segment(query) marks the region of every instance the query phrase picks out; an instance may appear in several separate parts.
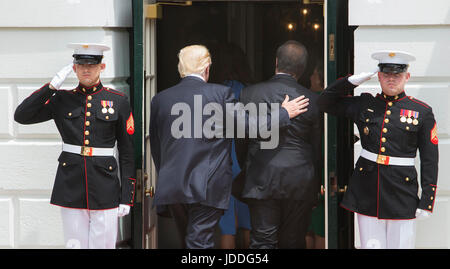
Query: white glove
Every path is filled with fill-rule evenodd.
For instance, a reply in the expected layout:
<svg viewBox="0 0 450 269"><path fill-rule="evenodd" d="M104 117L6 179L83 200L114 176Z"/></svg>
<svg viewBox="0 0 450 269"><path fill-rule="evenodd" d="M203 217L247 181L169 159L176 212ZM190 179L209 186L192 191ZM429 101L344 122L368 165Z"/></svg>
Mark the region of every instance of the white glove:
<svg viewBox="0 0 450 269"><path fill-rule="evenodd" d="M130 210L130 206L129 205L121 204L119 206L118 213L118 217L122 217L128 215Z"/></svg>
<svg viewBox="0 0 450 269"><path fill-rule="evenodd" d="M365 82L369 80L376 74L379 72L379 67L377 67L376 70L371 71L373 72L367 72L361 73L357 75L353 75L348 78L348 81L353 84L353 85L358 86Z"/></svg>
<svg viewBox="0 0 450 269"><path fill-rule="evenodd" d="M431 213L427 211L419 209L417 209L416 212L415 217L416 215L416 219L421 220L429 218L431 215Z"/></svg>
<svg viewBox="0 0 450 269"><path fill-rule="evenodd" d="M54 77L50 83L50 84L53 88L57 90L60 88L64 81L73 70L73 63L71 64L66 66L59 71Z"/></svg>

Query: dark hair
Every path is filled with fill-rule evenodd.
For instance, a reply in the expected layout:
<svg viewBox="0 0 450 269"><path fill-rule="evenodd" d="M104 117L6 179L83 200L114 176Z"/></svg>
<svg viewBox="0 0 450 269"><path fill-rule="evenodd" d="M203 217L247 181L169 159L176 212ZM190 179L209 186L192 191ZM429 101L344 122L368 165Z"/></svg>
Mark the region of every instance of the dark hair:
<svg viewBox="0 0 450 269"><path fill-rule="evenodd" d="M322 83L322 87L323 87L324 81L324 65L322 61L318 62L315 66L314 70L316 70L319 76Z"/></svg>
<svg viewBox="0 0 450 269"><path fill-rule="evenodd" d="M213 56L213 63L211 71L212 82L221 83L227 80L235 80L247 85L251 84L254 82L251 70L247 61L247 57L243 51L240 47L234 44L230 43L223 44L218 44L217 50Z"/></svg>
<svg viewBox="0 0 450 269"><path fill-rule="evenodd" d="M279 72L288 73L300 78L306 67L307 62L308 58L308 53L306 47L298 41L290 40L282 45L278 48L276 53L277 63L277 68Z"/></svg>

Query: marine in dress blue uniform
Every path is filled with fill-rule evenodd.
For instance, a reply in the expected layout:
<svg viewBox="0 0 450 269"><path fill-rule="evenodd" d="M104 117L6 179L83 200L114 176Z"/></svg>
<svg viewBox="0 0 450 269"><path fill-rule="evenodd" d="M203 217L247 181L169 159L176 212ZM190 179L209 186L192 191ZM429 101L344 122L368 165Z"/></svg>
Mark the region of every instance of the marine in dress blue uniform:
<svg viewBox="0 0 450 269"><path fill-rule="evenodd" d="M322 110L333 115L349 117L357 126L360 134L362 148L361 157L357 160L354 171L341 204L342 207L358 214L361 243L361 247L366 248L376 247L383 248L414 248L414 225L416 216L427 216L433 211L437 187L438 165L438 143L436 122L431 106L411 96L407 96L404 90L390 96L385 90L375 96L365 92L359 96L351 96L352 90L376 73L365 73L341 79L328 87L321 95L318 102ZM407 73L409 62L415 59L411 54L397 51L383 51L372 54L373 58L379 61L379 75L399 76ZM415 166L415 158L419 149L421 169L420 182ZM418 192L419 183L422 191L419 199Z"/></svg>
<svg viewBox="0 0 450 269"><path fill-rule="evenodd" d="M63 222L72 226L74 222L82 226L80 218L92 217L96 214L104 214L110 210L115 213L115 217L98 216L103 219L103 226L110 218L112 222L106 245L98 244L103 239L95 240L84 236L89 233L89 229L71 233L72 243L76 240L82 248L114 248L117 231L117 214L120 207L119 215L126 215L134 202L136 179L135 175L133 142L134 122L130 105L127 96L122 92L106 87L98 80L96 84L87 86L80 83L75 89L67 90L58 90L64 80L72 70L72 64L62 69L54 79L32 94L17 107L14 117L17 122L23 124L32 124L54 120L63 142L62 152L58 159L59 163L51 197L50 203L66 209L74 209L82 211L70 211L70 215L83 214L85 217L78 217L74 220L65 221L63 213ZM95 44L72 44L68 47L74 48L74 64L80 66L101 64L104 51L110 49L106 46ZM118 162L114 156L114 149L116 142L119 155Z"/></svg>

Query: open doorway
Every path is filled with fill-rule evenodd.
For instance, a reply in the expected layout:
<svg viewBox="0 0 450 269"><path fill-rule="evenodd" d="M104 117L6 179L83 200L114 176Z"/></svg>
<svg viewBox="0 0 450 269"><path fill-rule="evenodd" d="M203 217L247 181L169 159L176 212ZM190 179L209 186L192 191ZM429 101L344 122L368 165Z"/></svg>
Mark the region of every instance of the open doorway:
<svg viewBox="0 0 450 269"><path fill-rule="evenodd" d="M308 50L309 54L307 69L299 80L299 84L311 89L311 76L316 73L321 78L323 86L324 38L324 30L323 3L319 1L297 1L196 1L190 6L163 6L163 18L157 22L157 92L161 91L174 85L180 81L177 68L178 60L177 55L180 49L187 45L202 44L208 47L212 56L212 63L210 82L221 83L219 74L215 73L215 63L220 62L217 56L218 47L225 43L231 43L239 47L243 51L251 73L249 83L267 80L274 75L275 65L275 54L277 47L288 40L295 40L304 44ZM171 218L158 217L158 247L164 249L181 248L181 242L178 236L176 226ZM310 228L323 237L325 235L319 232L324 226L324 211L316 211L314 223L317 227ZM218 242L220 235L218 231L216 241ZM239 242L240 235L238 230L237 238ZM238 242L237 247L242 247Z"/></svg>
<svg viewBox="0 0 450 269"><path fill-rule="evenodd" d="M275 52L278 46L291 38L302 43L307 47L310 57L309 69L311 69L314 62L323 62L323 29L323 4L303 4L298 1L283 1L219 2L213 1L211 2L195 2L190 6L164 6L163 18L158 21L157 30L158 64L158 91L168 88L179 81L177 66L178 61L177 54L182 47L192 44L205 44L211 52L213 60L212 73L214 68L214 53L219 44L228 42L239 46L245 53L255 80L260 81L268 79L274 74L275 62ZM307 70L300 80L308 88L311 70Z"/></svg>

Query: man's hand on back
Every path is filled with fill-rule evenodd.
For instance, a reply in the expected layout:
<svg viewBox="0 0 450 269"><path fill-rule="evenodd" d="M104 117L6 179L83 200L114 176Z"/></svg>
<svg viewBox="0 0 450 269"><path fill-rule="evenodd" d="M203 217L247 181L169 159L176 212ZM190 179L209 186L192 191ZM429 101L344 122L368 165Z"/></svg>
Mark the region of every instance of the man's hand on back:
<svg viewBox="0 0 450 269"><path fill-rule="evenodd" d="M288 114L291 119L301 114L306 112L308 110L307 107L309 104L309 99L302 95L302 96L296 98L291 101L289 101L289 97L287 94L286 97L282 104L282 107L287 110Z"/></svg>

